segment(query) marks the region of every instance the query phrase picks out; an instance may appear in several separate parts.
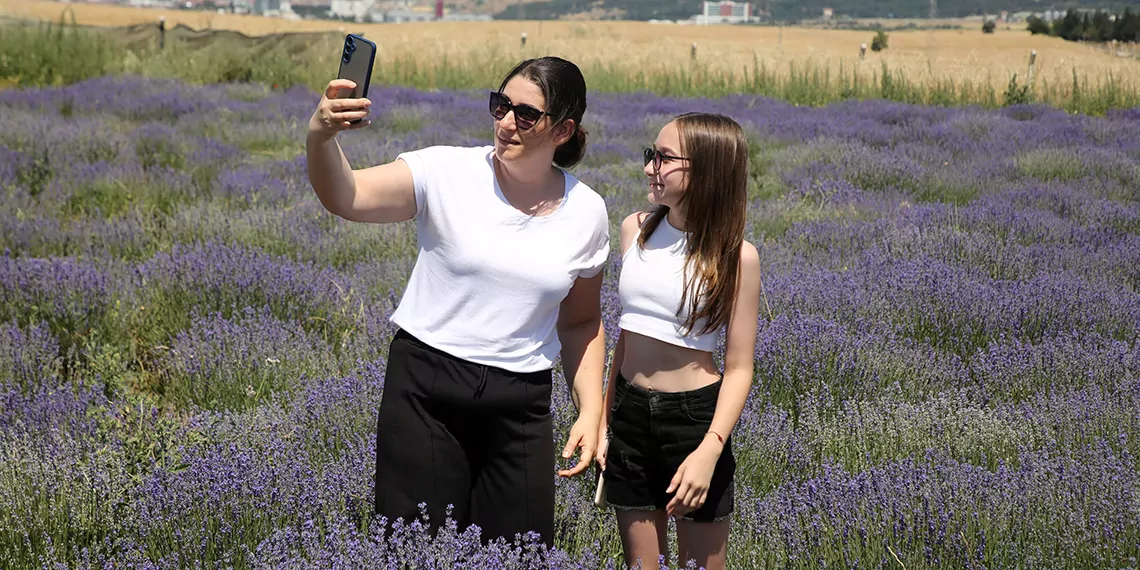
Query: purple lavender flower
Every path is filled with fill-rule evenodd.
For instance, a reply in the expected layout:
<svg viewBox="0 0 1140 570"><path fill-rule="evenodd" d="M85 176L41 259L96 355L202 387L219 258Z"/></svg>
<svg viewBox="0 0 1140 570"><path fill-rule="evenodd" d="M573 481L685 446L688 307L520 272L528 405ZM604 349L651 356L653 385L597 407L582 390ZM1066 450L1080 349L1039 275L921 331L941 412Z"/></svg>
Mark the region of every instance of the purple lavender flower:
<svg viewBox="0 0 1140 570"><path fill-rule="evenodd" d="M729 567L1129 568L1140 555L1136 457L1140 448L1140 113L1119 110L1099 119L1032 104L995 111L854 100L813 109L744 94L715 100L597 93L583 122L591 133L587 158L572 172L604 196L616 245L618 220L648 206L639 153L673 115L693 110L724 113L740 121L750 140L749 234L761 252L764 285L753 387L733 436L738 467ZM0 566L68 568L619 568L622 551L613 514L592 507L593 479L556 480L556 547L548 551L527 538L481 545L478 529L449 526L432 538L421 521L389 522L372 516L372 454L393 311L417 253L414 223L377 226L345 222L324 210L307 183L303 131L319 95L301 87L279 92L260 85L198 85L137 77L104 77L64 87L0 91L0 357ZM404 151L436 144L489 145L492 125L482 91L422 91L374 84L373 126L340 136L353 167L377 165ZM602 301L609 350L617 339L619 251L607 264ZM552 407L558 449L576 416L559 367Z"/></svg>

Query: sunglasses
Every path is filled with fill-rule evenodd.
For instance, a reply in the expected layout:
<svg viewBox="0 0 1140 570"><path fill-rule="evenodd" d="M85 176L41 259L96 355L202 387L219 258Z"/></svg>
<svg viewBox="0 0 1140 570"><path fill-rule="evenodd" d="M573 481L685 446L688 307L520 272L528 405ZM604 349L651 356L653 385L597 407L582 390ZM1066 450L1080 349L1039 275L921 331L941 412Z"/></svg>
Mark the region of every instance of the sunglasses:
<svg viewBox="0 0 1140 570"><path fill-rule="evenodd" d="M533 127L547 113L527 104L514 104L504 93L491 91L489 102L489 109L492 116L497 120L501 120L510 112L514 112L516 124L519 130L527 130Z"/></svg>
<svg viewBox="0 0 1140 570"><path fill-rule="evenodd" d="M649 165L652 161L655 170L659 170L666 159L671 160L689 160L685 157L667 155L656 149L652 148L645 148L643 151L643 165Z"/></svg>

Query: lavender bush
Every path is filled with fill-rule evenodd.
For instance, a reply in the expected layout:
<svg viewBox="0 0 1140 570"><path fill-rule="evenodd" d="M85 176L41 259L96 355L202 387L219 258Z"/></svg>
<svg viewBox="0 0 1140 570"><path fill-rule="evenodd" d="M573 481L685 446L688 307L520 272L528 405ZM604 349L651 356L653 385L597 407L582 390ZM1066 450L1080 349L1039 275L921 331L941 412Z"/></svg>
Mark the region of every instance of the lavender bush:
<svg viewBox="0 0 1140 570"><path fill-rule="evenodd" d="M1140 542L1140 112L1120 110L1100 119L1033 105L990 111L866 101L810 109L752 96L683 100L630 94L593 96L585 123L593 135L587 157L574 173L605 196L613 224L645 203L639 151L674 113L698 109L730 114L744 125L752 142L749 237L762 251L764 285L754 387L734 438L739 467L729 564L731 568L1044 568L1137 567ZM0 91L0 252L0 568L619 568L621 557L613 514L593 507L592 477L557 481L556 548L542 549L527 535L482 546L478 529L449 526L432 538L421 521L384 521L371 515L374 428L393 328L388 321L415 257L414 225L353 225L323 211L304 178L303 135L316 95L304 89L274 90L255 85L195 85L132 77L106 77L62 87ZM342 143L355 167L389 161L402 151L435 144L486 145L491 133L483 94L374 87L374 127L344 134ZM617 338L616 251L602 291L609 348ZM575 417L560 370L553 408L558 446Z"/></svg>

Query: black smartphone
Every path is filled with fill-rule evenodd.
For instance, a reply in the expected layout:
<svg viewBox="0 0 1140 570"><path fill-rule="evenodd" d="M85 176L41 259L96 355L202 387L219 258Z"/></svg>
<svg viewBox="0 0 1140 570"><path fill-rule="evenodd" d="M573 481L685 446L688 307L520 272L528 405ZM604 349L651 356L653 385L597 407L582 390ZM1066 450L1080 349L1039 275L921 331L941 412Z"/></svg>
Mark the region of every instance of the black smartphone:
<svg viewBox="0 0 1140 570"><path fill-rule="evenodd" d="M356 34L348 34L345 38L342 49L338 74L338 79L349 79L357 85L347 97L351 98L363 98L367 96L371 76L376 53L376 44ZM359 123L362 119L357 119L351 123Z"/></svg>

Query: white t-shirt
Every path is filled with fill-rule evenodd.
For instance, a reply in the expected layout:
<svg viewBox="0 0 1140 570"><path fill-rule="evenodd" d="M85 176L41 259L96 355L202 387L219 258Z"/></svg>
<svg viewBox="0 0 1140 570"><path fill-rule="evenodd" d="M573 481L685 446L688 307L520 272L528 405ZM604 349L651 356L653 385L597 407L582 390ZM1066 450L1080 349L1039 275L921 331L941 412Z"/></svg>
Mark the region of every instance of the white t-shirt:
<svg viewBox="0 0 1140 570"><path fill-rule="evenodd" d="M565 172L565 195L557 210L545 216L529 216L512 207L503 196L493 170L493 146L471 148L436 146L398 155L409 165L414 180L419 254L400 303L390 320L424 342L455 357L520 373L550 369L561 348L555 327L560 306L577 277L595 277L602 269L609 254L609 224L604 200L592 189Z"/></svg>

